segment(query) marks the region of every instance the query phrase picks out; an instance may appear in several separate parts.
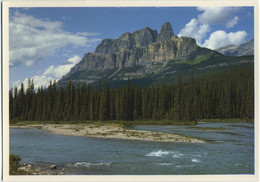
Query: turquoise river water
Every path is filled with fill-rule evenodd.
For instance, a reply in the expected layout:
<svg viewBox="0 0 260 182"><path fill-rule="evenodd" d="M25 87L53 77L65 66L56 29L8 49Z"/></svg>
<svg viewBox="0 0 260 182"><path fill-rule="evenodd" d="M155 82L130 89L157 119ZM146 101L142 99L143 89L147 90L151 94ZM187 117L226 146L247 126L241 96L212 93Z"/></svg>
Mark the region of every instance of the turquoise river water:
<svg viewBox="0 0 260 182"><path fill-rule="evenodd" d="M88 174L97 175L118 175L122 174L163 175L167 174L172 175L199 174L254 174L254 125L250 123L232 123L225 122L221 123L200 123L195 126L172 126L142 125L133 126L130 128L140 130L159 131L194 136L207 140L207 142L199 144L185 143L171 143L142 141L81 137L71 136L55 135L43 130L35 129L10 129L10 152L21 156L22 160L21 162L35 165L52 164L57 164L58 168L65 168L65 174L72 175L84 175ZM226 130L201 130L201 127L222 127Z"/></svg>

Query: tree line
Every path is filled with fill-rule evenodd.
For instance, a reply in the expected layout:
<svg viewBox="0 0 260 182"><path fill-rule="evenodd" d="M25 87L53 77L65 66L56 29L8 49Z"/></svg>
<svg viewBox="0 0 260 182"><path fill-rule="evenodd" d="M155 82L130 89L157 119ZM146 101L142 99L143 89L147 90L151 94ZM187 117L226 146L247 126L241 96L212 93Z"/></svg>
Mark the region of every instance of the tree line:
<svg viewBox="0 0 260 182"><path fill-rule="evenodd" d="M26 90L22 82L19 88L10 89L9 94L9 117L11 122L24 121L28 120L31 121L70 121L79 122L84 120L97 121L117 120L122 121L147 120L168 120L176 122L189 121L194 121L200 119L220 119L231 118L254 119L254 74L253 67L247 67L212 75L197 79L193 79L193 73L189 82L183 83L182 76L178 76L178 83L175 85L160 85L143 88L137 85L133 86L128 78L127 84L115 89L110 88L108 83L104 82L98 86L93 87L91 84L86 85L85 83L74 86L70 80L65 88L56 88L56 83L51 81L47 88L40 87L35 91L33 80L29 80Z"/></svg>

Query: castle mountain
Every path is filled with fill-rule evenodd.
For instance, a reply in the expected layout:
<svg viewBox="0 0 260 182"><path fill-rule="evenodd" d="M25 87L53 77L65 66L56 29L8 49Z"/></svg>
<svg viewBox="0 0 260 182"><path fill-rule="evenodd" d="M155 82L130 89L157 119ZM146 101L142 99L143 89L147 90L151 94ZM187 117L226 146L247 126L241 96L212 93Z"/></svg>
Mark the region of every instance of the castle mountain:
<svg viewBox="0 0 260 182"><path fill-rule="evenodd" d="M208 60L219 58L220 60L224 58L222 54L209 49L203 48L197 45L195 39L188 37L179 37L174 34L171 24L167 22L168 23L163 24L159 33L158 32L147 27L132 33L126 32L116 39L103 39L93 52L85 54L81 61L66 75L58 82L58 85L65 85L70 79L73 84L85 82L86 83L96 83L102 80L107 80L111 83L118 83L128 79L128 78L137 81L137 83L142 84L145 82L149 85L155 82L174 80L179 72L183 72L190 71L191 66L199 64Z"/></svg>

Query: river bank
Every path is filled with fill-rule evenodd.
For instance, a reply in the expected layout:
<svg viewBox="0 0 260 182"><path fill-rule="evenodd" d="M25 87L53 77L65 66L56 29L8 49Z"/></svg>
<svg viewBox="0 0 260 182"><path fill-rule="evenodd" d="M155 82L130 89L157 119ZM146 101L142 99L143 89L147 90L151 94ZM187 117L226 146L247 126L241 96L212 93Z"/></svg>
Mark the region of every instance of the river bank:
<svg viewBox="0 0 260 182"><path fill-rule="evenodd" d="M65 168L60 169L54 168L51 167L53 166L46 166L46 164L38 165L26 164L22 164L21 167L18 168L17 173L18 171L17 175L64 175L65 169Z"/></svg>
<svg viewBox="0 0 260 182"><path fill-rule="evenodd" d="M136 140L148 141L171 142L175 142L196 143L203 143L206 141L193 137L180 135L178 134L160 132L125 129L122 125L116 124L73 124L32 124L34 125L26 124L27 125L19 124L9 126L12 128L31 128L42 129L54 134L64 135L77 136L81 136L101 138L119 139Z"/></svg>
<svg viewBox="0 0 260 182"><path fill-rule="evenodd" d="M25 163L21 164L20 161L21 161L21 157L17 155L13 154L10 154L9 157L9 174L12 175L63 175L66 169L64 168L56 167L58 166L54 164L42 163L38 163L37 165L33 164L29 164Z"/></svg>

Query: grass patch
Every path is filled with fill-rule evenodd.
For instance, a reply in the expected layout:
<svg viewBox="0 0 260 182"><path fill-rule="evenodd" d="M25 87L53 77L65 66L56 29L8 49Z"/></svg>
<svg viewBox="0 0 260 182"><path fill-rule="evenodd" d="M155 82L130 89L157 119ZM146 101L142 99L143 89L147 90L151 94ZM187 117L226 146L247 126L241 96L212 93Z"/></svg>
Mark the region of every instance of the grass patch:
<svg viewBox="0 0 260 182"><path fill-rule="evenodd" d="M16 126L31 125L44 125L44 122L42 121L21 121L14 123L10 123L10 125ZM46 121L45 123L47 123Z"/></svg>
<svg viewBox="0 0 260 182"><path fill-rule="evenodd" d="M129 131L125 132L122 132L128 136L137 136L138 138L139 134L137 132L133 131Z"/></svg>
<svg viewBox="0 0 260 182"><path fill-rule="evenodd" d="M204 55L200 55L196 57L181 59L180 61L176 61L176 63L183 64L193 65L198 64L202 62L210 59L211 57L212 55L213 57L213 53L211 53Z"/></svg>
<svg viewBox="0 0 260 182"><path fill-rule="evenodd" d="M161 134L157 133L152 133L151 136L157 138L161 138Z"/></svg>
<svg viewBox="0 0 260 182"><path fill-rule="evenodd" d="M254 123L254 119L246 119L234 118L230 118L228 119L201 119L198 121L203 122L243 122Z"/></svg>
<svg viewBox="0 0 260 182"><path fill-rule="evenodd" d="M195 121L187 121L179 122L167 120L156 121L150 120L140 121L140 120L138 121L121 121L121 124L123 124L123 126L140 125L195 125L198 123Z"/></svg>
<svg viewBox="0 0 260 182"><path fill-rule="evenodd" d="M228 118L230 119L200 119L197 121L183 121L177 122L179 121L165 120L161 120L157 121L151 120L146 120L126 121L115 120L101 121L86 121L88 120L80 121L54 121L20 121L14 124L10 124L13 126L35 125L43 125L38 127L38 129L41 129L44 124L82 124L80 125L85 124L89 125L92 124L94 125L90 127L93 128L97 128L106 125L121 127L129 126L134 125L182 125L193 126L197 124L199 123L197 122L243 122L254 123L254 120L252 119Z"/></svg>
<svg viewBox="0 0 260 182"><path fill-rule="evenodd" d="M221 131L228 130L226 128L222 127L215 127L217 128L211 127L192 127L192 128L205 131Z"/></svg>
<svg viewBox="0 0 260 182"><path fill-rule="evenodd" d="M185 135L174 134L180 136L187 138L190 142L193 138L194 139L203 141L207 141L206 140L199 137L196 137Z"/></svg>

